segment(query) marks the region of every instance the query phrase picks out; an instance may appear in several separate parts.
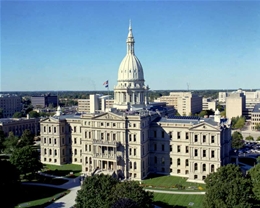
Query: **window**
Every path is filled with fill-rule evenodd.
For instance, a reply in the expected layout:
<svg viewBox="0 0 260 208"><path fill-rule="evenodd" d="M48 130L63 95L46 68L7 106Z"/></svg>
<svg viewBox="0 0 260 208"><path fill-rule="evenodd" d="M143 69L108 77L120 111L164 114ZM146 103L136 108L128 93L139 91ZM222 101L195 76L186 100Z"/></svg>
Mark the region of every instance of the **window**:
<svg viewBox="0 0 260 208"><path fill-rule="evenodd" d="M162 172L165 172L165 168L162 168Z"/></svg>
<svg viewBox="0 0 260 208"><path fill-rule="evenodd" d="M104 125L102 121L101 124L102 127Z"/></svg>
<svg viewBox="0 0 260 208"><path fill-rule="evenodd" d="M134 157L136 154L136 149L134 149Z"/></svg>
<svg viewBox="0 0 260 208"><path fill-rule="evenodd" d="M135 161L134 164L134 169L137 169L137 166Z"/></svg>
<svg viewBox="0 0 260 208"><path fill-rule="evenodd" d="M136 135L134 133L133 138L134 136L134 142L136 142Z"/></svg>
<svg viewBox="0 0 260 208"><path fill-rule="evenodd" d="M179 149L181 149L179 144L177 147L177 152L178 152L182 151Z"/></svg>
<svg viewBox="0 0 260 208"><path fill-rule="evenodd" d="M130 147L129 151L129 155L132 155L132 149Z"/></svg>
<svg viewBox="0 0 260 208"><path fill-rule="evenodd" d="M46 143L46 138L44 138L44 143Z"/></svg>
<svg viewBox="0 0 260 208"><path fill-rule="evenodd" d="M116 134L113 134L113 141L117 140L116 139Z"/></svg>
<svg viewBox="0 0 260 208"><path fill-rule="evenodd" d="M194 138L194 142L198 142L198 135L195 135Z"/></svg>
<svg viewBox="0 0 260 208"><path fill-rule="evenodd" d="M189 172L188 170L185 170L185 173L186 175L190 173Z"/></svg>
<svg viewBox="0 0 260 208"><path fill-rule="evenodd" d="M170 152L172 152L172 145L170 145Z"/></svg>
<svg viewBox="0 0 260 208"><path fill-rule="evenodd" d="M203 168L202 166L203 171L206 171L206 164L203 164Z"/></svg>
<svg viewBox="0 0 260 208"><path fill-rule="evenodd" d="M211 143L215 143L215 137L213 136L211 136Z"/></svg>
<svg viewBox="0 0 260 208"><path fill-rule="evenodd" d="M157 136L157 132L155 130L154 132L154 138L158 137Z"/></svg>
<svg viewBox="0 0 260 208"><path fill-rule="evenodd" d="M44 132L46 132L46 126L44 126Z"/></svg>
<svg viewBox="0 0 260 208"><path fill-rule="evenodd" d="M78 143L77 142L77 139L75 137L74 139L74 144Z"/></svg>
<svg viewBox="0 0 260 208"><path fill-rule="evenodd" d="M57 144L57 141L55 137L54 142L54 144Z"/></svg>
<svg viewBox="0 0 260 208"><path fill-rule="evenodd" d="M169 132L169 136L171 140L172 137L172 132Z"/></svg>
<svg viewBox="0 0 260 208"><path fill-rule="evenodd" d="M172 158L170 158L170 165L172 165Z"/></svg>
<svg viewBox="0 0 260 208"><path fill-rule="evenodd" d="M212 166L211 164L211 172L214 172L214 168L215 169L213 164Z"/></svg>
<svg viewBox="0 0 260 208"><path fill-rule="evenodd" d="M189 146L186 146L186 153L189 153Z"/></svg>
<svg viewBox="0 0 260 208"><path fill-rule="evenodd" d="M44 154L47 154L47 150L45 148L44 150Z"/></svg>
<svg viewBox="0 0 260 208"><path fill-rule="evenodd" d="M185 166L189 166L189 160L187 158L185 161Z"/></svg>
<svg viewBox="0 0 260 208"><path fill-rule="evenodd" d="M62 127L62 133L64 133L64 127Z"/></svg>
<svg viewBox="0 0 260 208"><path fill-rule="evenodd" d="M49 155L52 155L52 150L50 148L49 153Z"/></svg>
<svg viewBox="0 0 260 208"><path fill-rule="evenodd" d="M157 149L157 145L155 143L154 145L154 151L158 150Z"/></svg>
<svg viewBox="0 0 260 208"><path fill-rule="evenodd" d="M206 176L202 176L202 179L205 180L206 178Z"/></svg>
<svg viewBox="0 0 260 208"><path fill-rule="evenodd" d="M49 144L51 144L51 138L49 138Z"/></svg>
<svg viewBox="0 0 260 208"><path fill-rule="evenodd" d="M54 150L54 155L57 156L57 150Z"/></svg>
<svg viewBox="0 0 260 208"><path fill-rule="evenodd" d="M203 143L207 142L206 141L206 135L203 135Z"/></svg>
<svg viewBox="0 0 260 208"><path fill-rule="evenodd" d="M177 169L177 173L180 173L181 172L180 169Z"/></svg>
<svg viewBox="0 0 260 208"><path fill-rule="evenodd" d="M198 150L196 148L194 151L194 156L198 156Z"/></svg>
<svg viewBox="0 0 260 208"><path fill-rule="evenodd" d="M215 151L213 149L211 152L211 158L214 158L215 156Z"/></svg>
<svg viewBox="0 0 260 208"><path fill-rule="evenodd" d="M64 157L65 153L65 150L63 148L62 150L62 154Z"/></svg>
<svg viewBox="0 0 260 208"><path fill-rule="evenodd" d="M129 139L130 143L132 140L132 136L133 135L129 134Z"/></svg>
<svg viewBox="0 0 260 208"><path fill-rule="evenodd" d="M74 126L74 132L76 132L76 126Z"/></svg>
<svg viewBox="0 0 260 208"><path fill-rule="evenodd" d="M91 138L91 132L89 132L89 138Z"/></svg>
<svg viewBox="0 0 260 208"><path fill-rule="evenodd" d="M197 179L199 177L196 175L194 175L194 179Z"/></svg>
<svg viewBox="0 0 260 208"><path fill-rule="evenodd" d="M161 164L164 165L165 164L165 160L163 156L161 159Z"/></svg>
<svg viewBox="0 0 260 208"><path fill-rule="evenodd" d="M186 134L186 139L189 139L189 135L187 131Z"/></svg>
<svg viewBox="0 0 260 208"><path fill-rule="evenodd" d="M179 167L180 163L180 158L178 158L177 160L177 164Z"/></svg>
<svg viewBox="0 0 260 208"><path fill-rule="evenodd" d="M91 152L91 145L89 145L89 152Z"/></svg>
<svg viewBox="0 0 260 208"><path fill-rule="evenodd" d="M117 126L116 125L116 123L113 123L113 127Z"/></svg>
<svg viewBox="0 0 260 208"><path fill-rule="evenodd" d="M77 155L77 149L74 149L74 155Z"/></svg>
<svg viewBox="0 0 260 208"><path fill-rule="evenodd" d="M110 139L110 135L111 134L107 133L107 141L111 140Z"/></svg>
<svg viewBox="0 0 260 208"><path fill-rule="evenodd" d="M181 137L181 132L177 132L177 139L180 139Z"/></svg>
<svg viewBox="0 0 260 208"><path fill-rule="evenodd" d="M104 138L104 133L101 133L101 140L105 139Z"/></svg>
<svg viewBox="0 0 260 208"><path fill-rule="evenodd" d="M155 155L154 159L154 163L157 164L157 157Z"/></svg>
<svg viewBox="0 0 260 208"><path fill-rule="evenodd" d="M85 132L85 138L87 138L87 132Z"/></svg>
<svg viewBox="0 0 260 208"><path fill-rule="evenodd" d="M51 127L49 127L49 132L51 132Z"/></svg>
<svg viewBox="0 0 260 208"><path fill-rule="evenodd" d="M194 165L194 169L195 171L198 170L198 164L196 162Z"/></svg>
<svg viewBox="0 0 260 208"><path fill-rule="evenodd" d="M162 144L162 151L164 151L164 144Z"/></svg>
<svg viewBox="0 0 260 208"><path fill-rule="evenodd" d="M165 134L163 130L161 133L161 136L163 139Z"/></svg>
<svg viewBox="0 0 260 208"><path fill-rule="evenodd" d="M56 133L56 127L54 127L54 133Z"/></svg>
<svg viewBox="0 0 260 208"><path fill-rule="evenodd" d="M203 150L203 157L206 157L206 150Z"/></svg>
<svg viewBox="0 0 260 208"><path fill-rule="evenodd" d="M132 162L130 162L130 169L132 169Z"/></svg>
<svg viewBox="0 0 260 208"><path fill-rule="evenodd" d="M107 126L109 126L109 123L107 123Z"/></svg>

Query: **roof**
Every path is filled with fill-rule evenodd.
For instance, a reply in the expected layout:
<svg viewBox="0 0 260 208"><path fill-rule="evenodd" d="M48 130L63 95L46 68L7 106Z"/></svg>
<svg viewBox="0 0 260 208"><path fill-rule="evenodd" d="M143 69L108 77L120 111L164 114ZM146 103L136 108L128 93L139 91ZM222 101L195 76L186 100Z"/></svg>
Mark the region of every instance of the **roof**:
<svg viewBox="0 0 260 208"><path fill-rule="evenodd" d="M252 112L255 113L260 113L260 103L256 104Z"/></svg>

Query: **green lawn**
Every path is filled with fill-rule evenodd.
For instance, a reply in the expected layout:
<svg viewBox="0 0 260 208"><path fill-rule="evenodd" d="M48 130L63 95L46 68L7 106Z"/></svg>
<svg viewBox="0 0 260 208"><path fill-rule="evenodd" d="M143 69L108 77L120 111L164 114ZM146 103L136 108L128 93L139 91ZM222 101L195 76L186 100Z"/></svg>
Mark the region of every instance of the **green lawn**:
<svg viewBox="0 0 260 208"><path fill-rule="evenodd" d="M155 189L171 189L176 188L176 184L178 186L177 184L181 185L185 187L185 190L194 190L205 191L205 184L187 182L187 178L180 177L174 176L159 176L157 177L149 178L142 181L142 183L145 187L146 188L150 188L148 187Z"/></svg>
<svg viewBox="0 0 260 208"><path fill-rule="evenodd" d="M158 193L154 193L154 204L166 208L170 207L181 208L185 208L189 207L196 208L202 208L203 201L204 195L195 195L169 194ZM193 203L193 205L191 204L189 203Z"/></svg>
<svg viewBox="0 0 260 208"><path fill-rule="evenodd" d="M60 194L69 193L69 191L64 189L47 187L43 186L26 185L22 185L21 187L21 191L19 192L19 196L17 196L17 206L15 207L35 207L33 208L40 207L44 207L48 205L52 199L57 198Z"/></svg>
<svg viewBox="0 0 260 208"><path fill-rule="evenodd" d="M62 166L52 165L47 164L45 165L44 166L44 172L52 175L59 176L69 176L72 171L74 173L72 174L76 177L81 175L82 168L81 165L70 164L60 165Z"/></svg>

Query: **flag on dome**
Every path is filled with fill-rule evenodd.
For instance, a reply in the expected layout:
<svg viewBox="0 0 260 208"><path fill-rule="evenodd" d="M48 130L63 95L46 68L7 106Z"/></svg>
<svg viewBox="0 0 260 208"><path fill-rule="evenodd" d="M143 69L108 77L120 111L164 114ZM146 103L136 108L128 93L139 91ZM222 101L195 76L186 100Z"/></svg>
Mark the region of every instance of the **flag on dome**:
<svg viewBox="0 0 260 208"><path fill-rule="evenodd" d="M106 88L108 88L108 80L104 82L103 85L105 85Z"/></svg>

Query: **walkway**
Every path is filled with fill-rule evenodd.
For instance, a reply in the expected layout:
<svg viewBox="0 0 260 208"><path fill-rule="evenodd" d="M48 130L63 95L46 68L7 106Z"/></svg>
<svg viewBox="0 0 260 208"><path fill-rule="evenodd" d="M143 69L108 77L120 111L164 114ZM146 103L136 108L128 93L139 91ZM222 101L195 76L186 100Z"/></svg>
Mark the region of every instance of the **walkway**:
<svg viewBox="0 0 260 208"><path fill-rule="evenodd" d="M192 192L176 191L169 191L161 190L149 189L145 189L143 190L148 191L158 193L173 194L177 194L190 195L203 195L206 193L204 192Z"/></svg>
<svg viewBox="0 0 260 208"><path fill-rule="evenodd" d="M41 186L53 187L56 188L61 188L65 189L70 190L70 193L55 201L50 205L45 208L69 208L75 205L75 200L77 195L77 191L81 188L80 184L80 180L81 176L80 176L76 178L69 178L57 176L49 175L50 174L39 173L39 174L56 178L63 178L69 181L61 185L55 185L39 183L33 183L27 182L22 184L34 185Z"/></svg>

